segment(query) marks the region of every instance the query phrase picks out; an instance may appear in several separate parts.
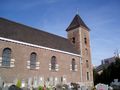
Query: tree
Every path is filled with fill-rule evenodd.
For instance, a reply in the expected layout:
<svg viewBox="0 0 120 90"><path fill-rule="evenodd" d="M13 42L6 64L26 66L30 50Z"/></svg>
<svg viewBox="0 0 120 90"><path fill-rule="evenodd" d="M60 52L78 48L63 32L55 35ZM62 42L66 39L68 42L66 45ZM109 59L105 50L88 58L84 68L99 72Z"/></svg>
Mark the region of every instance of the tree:
<svg viewBox="0 0 120 90"><path fill-rule="evenodd" d="M99 84L99 74L97 73L95 69L93 69L93 76L94 84L95 86L98 82Z"/></svg>
<svg viewBox="0 0 120 90"><path fill-rule="evenodd" d="M95 85L99 83L109 84L109 86L111 82L115 79L116 79L120 80L120 58L115 58L115 62L110 64L107 68L104 68L102 73L99 75L94 69L93 71L94 79L94 83Z"/></svg>

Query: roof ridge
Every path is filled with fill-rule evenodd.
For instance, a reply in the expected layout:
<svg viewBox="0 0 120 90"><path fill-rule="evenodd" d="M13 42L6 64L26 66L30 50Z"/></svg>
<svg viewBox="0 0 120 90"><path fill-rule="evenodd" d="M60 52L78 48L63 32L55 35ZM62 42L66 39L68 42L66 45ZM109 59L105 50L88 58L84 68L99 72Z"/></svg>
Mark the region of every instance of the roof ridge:
<svg viewBox="0 0 120 90"><path fill-rule="evenodd" d="M25 42L38 45L47 47L60 50L70 52L77 54L79 54L79 53L74 46L75 45L72 45L68 39L61 36L57 35L41 30L25 25L20 23L16 22L6 19L2 18L1 20L0 18L0 37L8 38L11 39Z"/></svg>

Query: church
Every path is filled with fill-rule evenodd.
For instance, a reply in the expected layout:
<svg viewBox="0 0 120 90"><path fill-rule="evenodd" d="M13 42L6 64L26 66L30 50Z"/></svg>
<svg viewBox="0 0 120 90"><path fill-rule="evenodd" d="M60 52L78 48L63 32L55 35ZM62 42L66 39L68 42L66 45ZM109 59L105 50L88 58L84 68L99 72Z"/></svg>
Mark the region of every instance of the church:
<svg viewBox="0 0 120 90"><path fill-rule="evenodd" d="M67 84L72 82L74 83L78 83L82 86L92 86L93 84L93 76L91 60L90 41L89 34L90 30L78 14L76 14L72 21L66 30L67 36L67 38L66 38L46 32L45 31L36 29L29 26L18 23L4 18L0 18L0 75L6 83L10 83L14 81L16 79L28 81L36 79L40 82L48 82L53 85L55 85L59 83L63 83Z"/></svg>

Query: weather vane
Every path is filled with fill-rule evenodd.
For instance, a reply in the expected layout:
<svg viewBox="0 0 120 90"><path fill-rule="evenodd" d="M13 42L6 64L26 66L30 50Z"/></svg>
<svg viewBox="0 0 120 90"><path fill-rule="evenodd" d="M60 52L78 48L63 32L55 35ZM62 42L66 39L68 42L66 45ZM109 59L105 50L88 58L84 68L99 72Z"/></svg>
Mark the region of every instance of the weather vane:
<svg viewBox="0 0 120 90"><path fill-rule="evenodd" d="M79 8L76 9L76 14L79 14Z"/></svg>

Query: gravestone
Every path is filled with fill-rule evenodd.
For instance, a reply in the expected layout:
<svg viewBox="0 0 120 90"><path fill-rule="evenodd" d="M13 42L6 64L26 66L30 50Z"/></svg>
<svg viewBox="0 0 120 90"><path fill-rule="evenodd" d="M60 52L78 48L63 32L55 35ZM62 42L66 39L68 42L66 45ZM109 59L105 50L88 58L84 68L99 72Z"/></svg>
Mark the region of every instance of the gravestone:
<svg viewBox="0 0 120 90"><path fill-rule="evenodd" d="M4 84L4 83L1 77L0 78L0 88L2 88Z"/></svg>
<svg viewBox="0 0 120 90"><path fill-rule="evenodd" d="M38 84L38 85L43 86L44 86L44 78L43 77L39 77L38 81L39 79Z"/></svg>
<svg viewBox="0 0 120 90"><path fill-rule="evenodd" d="M27 83L29 89L30 88L32 87L32 79L31 76L28 80L28 85Z"/></svg>
<svg viewBox="0 0 120 90"><path fill-rule="evenodd" d="M8 88L10 87L6 86L1 89L3 90L8 90Z"/></svg>
<svg viewBox="0 0 120 90"><path fill-rule="evenodd" d="M86 87L85 86L81 86L81 90L86 90Z"/></svg>
<svg viewBox="0 0 120 90"><path fill-rule="evenodd" d="M108 85L102 84L97 84L96 86L96 90L108 90Z"/></svg>
<svg viewBox="0 0 120 90"><path fill-rule="evenodd" d="M38 81L37 77L34 77L33 83L33 87L36 88L38 87Z"/></svg>
<svg viewBox="0 0 120 90"><path fill-rule="evenodd" d="M31 90L29 88L25 87L23 87L22 90Z"/></svg>
<svg viewBox="0 0 120 90"><path fill-rule="evenodd" d="M53 77L50 77L49 80L51 86L55 85L54 84L54 80Z"/></svg>
<svg viewBox="0 0 120 90"><path fill-rule="evenodd" d="M57 84L55 88L53 89L55 90L56 87L56 90L62 90L62 84Z"/></svg>
<svg viewBox="0 0 120 90"><path fill-rule="evenodd" d="M16 77L13 81L13 84L16 85L18 80Z"/></svg>
<svg viewBox="0 0 120 90"><path fill-rule="evenodd" d="M22 88L26 86L25 80L22 80L21 85Z"/></svg>
<svg viewBox="0 0 120 90"><path fill-rule="evenodd" d="M111 83L111 85L115 85L120 86L120 82L118 82L118 79L114 79L114 82Z"/></svg>
<svg viewBox="0 0 120 90"><path fill-rule="evenodd" d="M22 89L14 85L11 85L8 90L22 90Z"/></svg>
<svg viewBox="0 0 120 90"><path fill-rule="evenodd" d="M114 80L115 81L110 84L113 88L113 89L117 90L120 90L120 81L119 83L118 79L114 79Z"/></svg>

